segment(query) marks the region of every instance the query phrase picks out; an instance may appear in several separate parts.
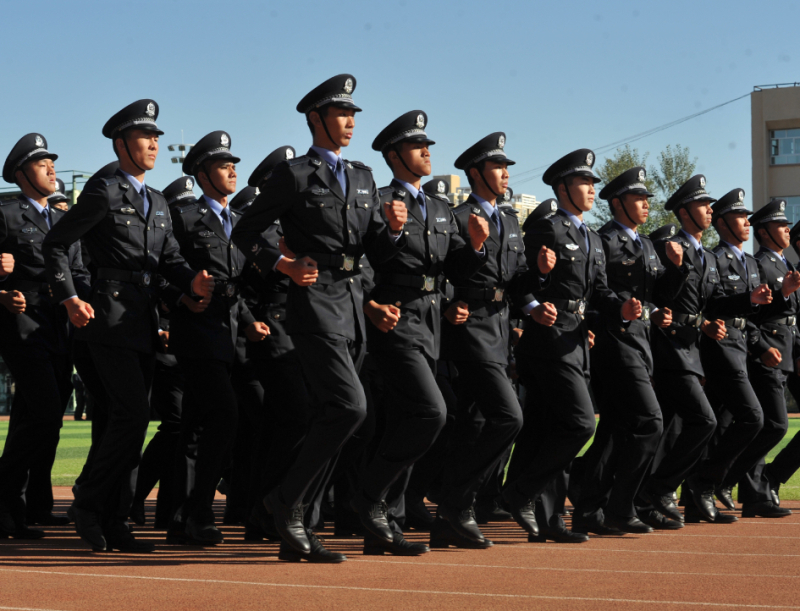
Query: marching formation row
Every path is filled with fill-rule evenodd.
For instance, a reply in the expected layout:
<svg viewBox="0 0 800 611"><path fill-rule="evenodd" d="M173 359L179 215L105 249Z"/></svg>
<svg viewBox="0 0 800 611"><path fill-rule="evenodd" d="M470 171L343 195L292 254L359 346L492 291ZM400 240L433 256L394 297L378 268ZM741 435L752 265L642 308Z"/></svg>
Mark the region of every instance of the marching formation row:
<svg viewBox="0 0 800 611"><path fill-rule="evenodd" d="M783 200L773 200L752 214L740 188L713 199L702 175L692 176L665 204L681 222L648 237L637 232L650 213L645 168L630 168L599 191L614 217L597 232L583 222L597 195L593 151L575 150L552 164L542 178L555 193L521 224L505 198L511 165L502 131L483 137L454 161L472 188L467 202L453 208L437 181L429 181L432 145L425 111L409 111L390 123L371 144L392 170L392 184L378 190L368 166L341 158L355 128L354 76L342 73L317 86L296 105L311 130L312 146L304 156L283 145L264 158L237 196L237 163L227 131L210 132L185 155L184 176L160 192L145 182L159 151L156 101L142 99L117 112L102 128L118 159L91 177L74 206L66 209L45 137L34 132L21 138L6 159L2 178L19 186L22 196L0 203L0 353L17 382L8 435L0 462L0 536L33 539L45 534L30 525L74 522L78 534L93 550L153 551L153 544L136 539L128 522L145 523L144 500L160 480L155 520L169 543L223 544L211 503L221 479L228 495L224 521L245 523L246 540L280 539L280 559L341 563L346 557L326 549L314 531L332 517L337 534L362 534L367 554L420 555L436 547L489 548L479 524L514 519L533 542L580 543L601 535L680 529L685 521L733 522L732 491L737 484L743 516L783 517L779 489L800 465L800 443L791 442L768 467L764 459L788 431L784 388L800 389L796 369L800 274L783 254L790 245L799 251L800 231L790 230ZM91 451L76 484L68 517L54 516L50 477L74 365L95 401ZM141 454L152 409L161 419L158 433ZM430 546L403 538L407 528L430 530ZM700 244L712 225L721 239L713 252ZM742 251L752 229L761 248L754 257ZM562 519L567 495L575 508L570 530ZM594 441L583 458L576 457L594 433ZM435 517L426 509L425 497L437 504ZM674 494L681 485L683 513Z"/></svg>

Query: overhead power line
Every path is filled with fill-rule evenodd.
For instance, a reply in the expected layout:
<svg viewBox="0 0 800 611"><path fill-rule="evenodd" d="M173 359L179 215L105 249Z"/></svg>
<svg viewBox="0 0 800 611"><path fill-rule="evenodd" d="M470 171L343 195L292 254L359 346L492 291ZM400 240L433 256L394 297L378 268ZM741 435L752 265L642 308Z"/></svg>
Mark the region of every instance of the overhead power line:
<svg viewBox="0 0 800 611"><path fill-rule="evenodd" d="M622 139L593 149L596 155L600 155L618 147L635 142L646 137L665 130L723 107L737 101L749 96L750 92L714 106L639 133ZM515 175L513 187L517 187L519 185L541 177L546 169L551 164L547 164L516 174Z"/></svg>

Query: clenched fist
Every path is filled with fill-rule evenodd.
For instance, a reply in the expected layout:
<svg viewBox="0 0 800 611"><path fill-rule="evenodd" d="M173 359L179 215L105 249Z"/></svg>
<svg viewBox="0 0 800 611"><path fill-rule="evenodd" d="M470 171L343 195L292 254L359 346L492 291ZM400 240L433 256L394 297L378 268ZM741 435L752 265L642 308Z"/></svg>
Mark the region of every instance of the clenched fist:
<svg viewBox="0 0 800 611"><path fill-rule="evenodd" d="M393 329L399 321L401 314L400 309L393 305L383 305L371 300L364 307L364 311L367 315L372 323L382 332L387 333Z"/></svg>
<svg viewBox="0 0 800 611"><path fill-rule="evenodd" d="M771 347L766 352L762 354L760 358L762 362L765 366L774 368L778 366L782 362L782 357L780 352L777 348Z"/></svg>
<svg viewBox="0 0 800 611"><path fill-rule="evenodd" d="M450 305L444 314L445 317L451 324L456 325L463 324L469 318L469 308L467 303L459 300Z"/></svg>
<svg viewBox="0 0 800 611"><path fill-rule="evenodd" d="M196 313L202 313L207 308L210 301L208 298L203 297L198 301L189 296L184 294L180 299L180 303L187 307L191 312Z"/></svg>
<svg viewBox="0 0 800 611"><path fill-rule="evenodd" d="M247 326L245 332L246 336L249 341L254 342L263 341L266 337L270 335L270 329L264 322L256 321Z"/></svg>
<svg viewBox="0 0 800 611"><path fill-rule="evenodd" d="M86 326L95 316L94 311L91 305L81 300L77 297L74 297L64 302L64 304L68 311L69 318L73 325L78 328Z"/></svg>
<svg viewBox="0 0 800 611"><path fill-rule="evenodd" d="M10 253L2 253L0 256L0 277L9 275L13 272L14 266L14 256Z"/></svg>
<svg viewBox="0 0 800 611"><path fill-rule="evenodd" d="M384 210L390 229L395 233L400 232L407 221L407 214L408 212L404 202L396 200L384 203Z"/></svg>
<svg viewBox="0 0 800 611"><path fill-rule="evenodd" d="M215 284L214 278L208 274L207 270L203 270L194 277L192 284L192 290L195 294L208 299L212 297Z"/></svg>
<svg viewBox="0 0 800 611"><path fill-rule="evenodd" d="M676 267L680 267L682 265L683 249L678 243L674 242L667 242L665 250L667 257Z"/></svg>
<svg viewBox="0 0 800 611"><path fill-rule="evenodd" d="M794 271L786 274L783 280L782 287L782 293L784 297L788 299L791 294L800 288L800 272Z"/></svg>
<svg viewBox="0 0 800 611"><path fill-rule="evenodd" d="M588 339L589 349L593 348L595 344L595 334L590 330L588 330Z"/></svg>
<svg viewBox="0 0 800 611"><path fill-rule="evenodd" d="M489 235L489 229L488 222L480 216L470 213L468 221L468 231L472 248L476 251L481 251L485 240Z"/></svg>
<svg viewBox="0 0 800 611"><path fill-rule="evenodd" d="M664 328L669 327L672 323L672 311L668 308L664 307L659 309L655 312L651 314L651 319L653 323L659 327Z"/></svg>
<svg viewBox="0 0 800 611"><path fill-rule="evenodd" d="M766 305L772 302L772 294L767 284L761 284L752 291L751 296L751 303L759 305Z"/></svg>
<svg viewBox="0 0 800 611"><path fill-rule="evenodd" d="M556 257L555 252L544 245L543 244L537 256L537 265L541 274L545 275L552 271L556 263Z"/></svg>
<svg viewBox="0 0 800 611"><path fill-rule="evenodd" d="M0 291L0 303L13 314L19 314L25 311L26 305L26 301L24 296L20 291L14 290L10 292L4 291Z"/></svg>
<svg viewBox="0 0 800 611"><path fill-rule="evenodd" d="M709 337L718 341L719 341L725 338L727 333L726 326L722 320L705 320L701 325L701 330Z"/></svg>
<svg viewBox="0 0 800 611"><path fill-rule="evenodd" d="M552 326L556 321L558 312L555 306L552 303L546 302L545 303L541 303L531 310L530 315L536 322L545 326Z"/></svg>
<svg viewBox="0 0 800 611"><path fill-rule="evenodd" d="M640 318L642 311L642 306L640 301L634 298L629 298L622 306L621 313L624 320L632 321Z"/></svg>
<svg viewBox="0 0 800 611"><path fill-rule="evenodd" d="M278 263L276 269L281 272L290 277L295 284L305 287L315 283L319 274L316 261L306 256L298 260L283 257Z"/></svg>

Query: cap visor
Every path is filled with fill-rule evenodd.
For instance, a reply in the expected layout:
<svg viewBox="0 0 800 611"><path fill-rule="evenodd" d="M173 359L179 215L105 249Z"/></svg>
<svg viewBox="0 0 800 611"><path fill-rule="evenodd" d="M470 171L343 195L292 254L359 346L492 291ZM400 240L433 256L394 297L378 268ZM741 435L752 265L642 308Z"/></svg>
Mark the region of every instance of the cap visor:
<svg viewBox="0 0 800 611"><path fill-rule="evenodd" d="M350 109L361 113L362 109L350 101L337 101L332 103L329 105L334 106L341 108ZM320 110L319 108L311 110Z"/></svg>
<svg viewBox="0 0 800 611"><path fill-rule="evenodd" d="M514 160L504 156L489 156L482 161L489 161L502 164L504 163L509 166L517 164Z"/></svg>

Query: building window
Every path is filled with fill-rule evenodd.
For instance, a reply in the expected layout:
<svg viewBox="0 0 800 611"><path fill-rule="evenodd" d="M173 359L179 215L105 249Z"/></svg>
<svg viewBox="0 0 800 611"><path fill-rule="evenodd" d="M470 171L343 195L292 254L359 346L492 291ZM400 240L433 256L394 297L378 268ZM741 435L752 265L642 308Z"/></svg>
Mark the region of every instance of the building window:
<svg viewBox="0 0 800 611"><path fill-rule="evenodd" d="M770 165L800 164L800 129L787 129L783 130L770 130Z"/></svg>
<svg viewBox="0 0 800 611"><path fill-rule="evenodd" d="M787 219L789 220L790 226L792 226L800 220L800 196L780 196L781 199L785 199L787 203L787 207L785 211Z"/></svg>

